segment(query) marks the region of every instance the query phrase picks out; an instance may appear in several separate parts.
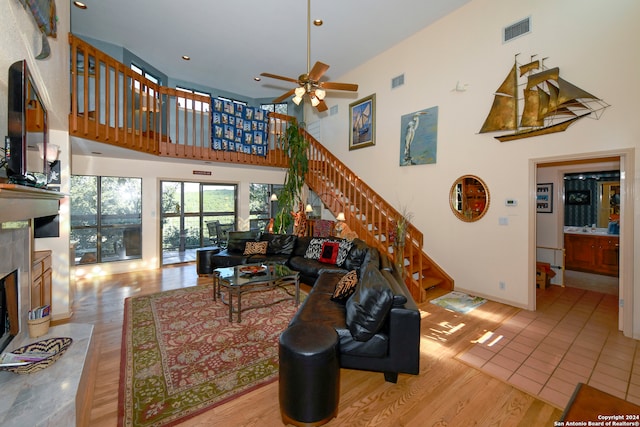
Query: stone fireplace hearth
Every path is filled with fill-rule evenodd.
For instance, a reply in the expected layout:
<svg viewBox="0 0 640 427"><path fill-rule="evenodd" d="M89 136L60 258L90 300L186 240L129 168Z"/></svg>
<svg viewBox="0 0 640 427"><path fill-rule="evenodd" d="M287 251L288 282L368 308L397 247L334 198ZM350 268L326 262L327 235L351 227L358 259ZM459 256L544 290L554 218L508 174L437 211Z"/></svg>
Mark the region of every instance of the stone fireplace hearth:
<svg viewBox="0 0 640 427"><path fill-rule="evenodd" d="M54 215L58 212L59 199L63 197L61 193L9 184L0 184L0 270L0 278L17 269L18 273L18 301L19 332L8 344L4 352L44 339L56 337L71 337L74 341L64 355L48 368L28 375L21 375L0 370L0 387L3 397L0 401L0 426L65 425L86 425L88 418L88 404L93 388L89 371L93 368L92 345L93 325L70 323L52 327L46 335L36 338L29 338L27 319L30 308L31 266L34 248L32 224L35 217Z"/></svg>

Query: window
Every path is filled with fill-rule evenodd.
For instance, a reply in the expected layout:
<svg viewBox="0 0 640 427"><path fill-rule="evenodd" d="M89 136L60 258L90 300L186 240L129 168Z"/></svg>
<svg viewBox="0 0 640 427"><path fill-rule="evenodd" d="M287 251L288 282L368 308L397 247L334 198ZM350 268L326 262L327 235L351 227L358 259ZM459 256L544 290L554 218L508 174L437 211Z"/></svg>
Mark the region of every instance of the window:
<svg viewBox="0 0 640 427"><path fill-rule="evenodd" d="M192 110L205 112L209 112L210 107L210 103L204 103L200 101L195 101L195 105L193 100L182 97L177 98L178 105L180 108ZM207 93L180 87L176 87L176 90L188 93L192 93L198 95L206 96L210 98L211 94Z"/></svg>
<svg viewBox="0 0 640 427"><path fill-rule="evenodd" d="M286 103L277 103L273 104L261 104L261 108L267 111L271 112L280 113L278 114L288 115L288 104Z"/></svg>
<svg viewBox="0 0 640 427"><path fill-rule="evenodd" d="M75 242L76 264L89 264L131 259L138 259L142 257L141 219L142 199L142 178L112 177L71 175L71 240Z"/></svg>
<svg viewBox="0 0 640 427"><path fill-rule="evenodd" d="M130 66L131 70L140 75L145 77L145 78L158 85L159 85L161 80L152 74L147 72L142 68L132 63ZM140 90L140 81L134 81L134 89ZM155 95L153 89L144 87L143 91L149 90L149 94L153 96Z"/></svg>
<svg viewBox="0 0 640 427"><path fill-rule="evenodd" d="M258 184L252 183L250 186L249 202L250 210L250 229L265 230L271 218L275 217L277 209L277 202L271 202L270 198L272 194L276 194L282 189L283 185L263 184Z"/></svg>
<svg viewBox="0 0 640 427"><path fill-rule="evenodd" d="M161 224L163 265L195 260L195 249L200 247L221 244L218 238L218 231L214 224L216 222L226 230L233 230L237 221L237 185L223 184L175 181L161 181Z"/></svg>

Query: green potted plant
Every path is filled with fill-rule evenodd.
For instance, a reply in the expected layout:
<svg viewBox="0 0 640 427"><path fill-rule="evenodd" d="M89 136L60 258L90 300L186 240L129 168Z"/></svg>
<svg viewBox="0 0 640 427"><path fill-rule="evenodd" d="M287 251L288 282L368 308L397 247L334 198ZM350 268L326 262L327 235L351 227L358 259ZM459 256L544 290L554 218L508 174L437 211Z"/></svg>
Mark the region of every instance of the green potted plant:
<svg viewBox="0 0 640 427"><path fill-rule="evenodd" d="M289 157L289 163L283 187L278 195L278 202L279 210L275 217L274 226L274 230L278 233L285 233L289 228L293 221L292 213L297 205L301 200L301 194L308 168L308 142L304 137L302 130L305 124L299 125L297 120L293 119L290 123L285 132L281 137L280 142L283 150L287 152Z"/></svg>

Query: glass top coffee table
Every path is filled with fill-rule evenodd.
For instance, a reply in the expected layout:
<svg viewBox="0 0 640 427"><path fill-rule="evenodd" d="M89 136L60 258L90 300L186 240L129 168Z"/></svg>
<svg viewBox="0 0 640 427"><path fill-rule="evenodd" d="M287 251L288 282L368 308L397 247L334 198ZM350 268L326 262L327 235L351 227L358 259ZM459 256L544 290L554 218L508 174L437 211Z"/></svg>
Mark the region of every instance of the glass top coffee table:
<svg viewBox="0 0 640 427"><path fill-rule="evenodd" d="M223 303L227 304L229 308L229 321L233 322L233 313L237 313L237 323L241 322L241 312L248 309L263 307L272 305L287 300L294 300L297 307L299 303L299 273L282 264L274 263L265 263L261 264L251 264L213 269L213 296L214 302L219 296ZM267 304L248 304L243 305L243 295L248 293L269 290L278 287L283 288L288 296L283 298L277 299ZM223 289L227 290L228 302L224 300ZM294 291L284 288L289 285L294 285ZM234 305L234 296L237 301Z"/></svg>

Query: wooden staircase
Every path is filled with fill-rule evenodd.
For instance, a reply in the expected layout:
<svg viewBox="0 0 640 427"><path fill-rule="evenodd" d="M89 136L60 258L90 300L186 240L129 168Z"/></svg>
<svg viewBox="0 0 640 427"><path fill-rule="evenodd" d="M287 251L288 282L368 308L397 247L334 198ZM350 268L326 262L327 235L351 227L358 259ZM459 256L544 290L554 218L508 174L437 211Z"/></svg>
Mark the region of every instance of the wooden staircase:
<svg viewBox="0 0 640 427"><path fill-rule="evenodd" d="M74 136L162 157L284 168L288 165L288 155L281 147L279 136L284 134L293 117L270 113L268 151L267 157L211 149L211 132L209 113L202 108L211 100L201 95L178 92L174 89L160 86L133 72L126 66L78 38L70 35L71 57L71 110L69 116L69 134ZM391 237L401 213L395 209L309 134L303 130L304 136L309 142L309 171L305 181L334 215L343 212L348 226L366 243L377 248L381 254L402 265L404 280L416 302L424 301L425 290L436 286L448 290L453 289L454 280L423 251L423 234L410 223L404 236L405 246L394 245Z"/></svg>
<svg viewBox="0 0 640 427"><path fill-rule="evenodd" d="M423 234L410 223L404 237L405 246L399 246L393 242L392 236L395 232L395 223L402 214L388 203L336 157L310 135L303 131L309 143L309 170L305 182L320 198L326 207L335 215L342 211L345 215L346 224L366 243L377 248L383 256L387 256L398 265L404 265L403 274L404 280L416 301L423 302L426 289L437 287L449 290L453 289L454 280L423 251Z"/></svg>

